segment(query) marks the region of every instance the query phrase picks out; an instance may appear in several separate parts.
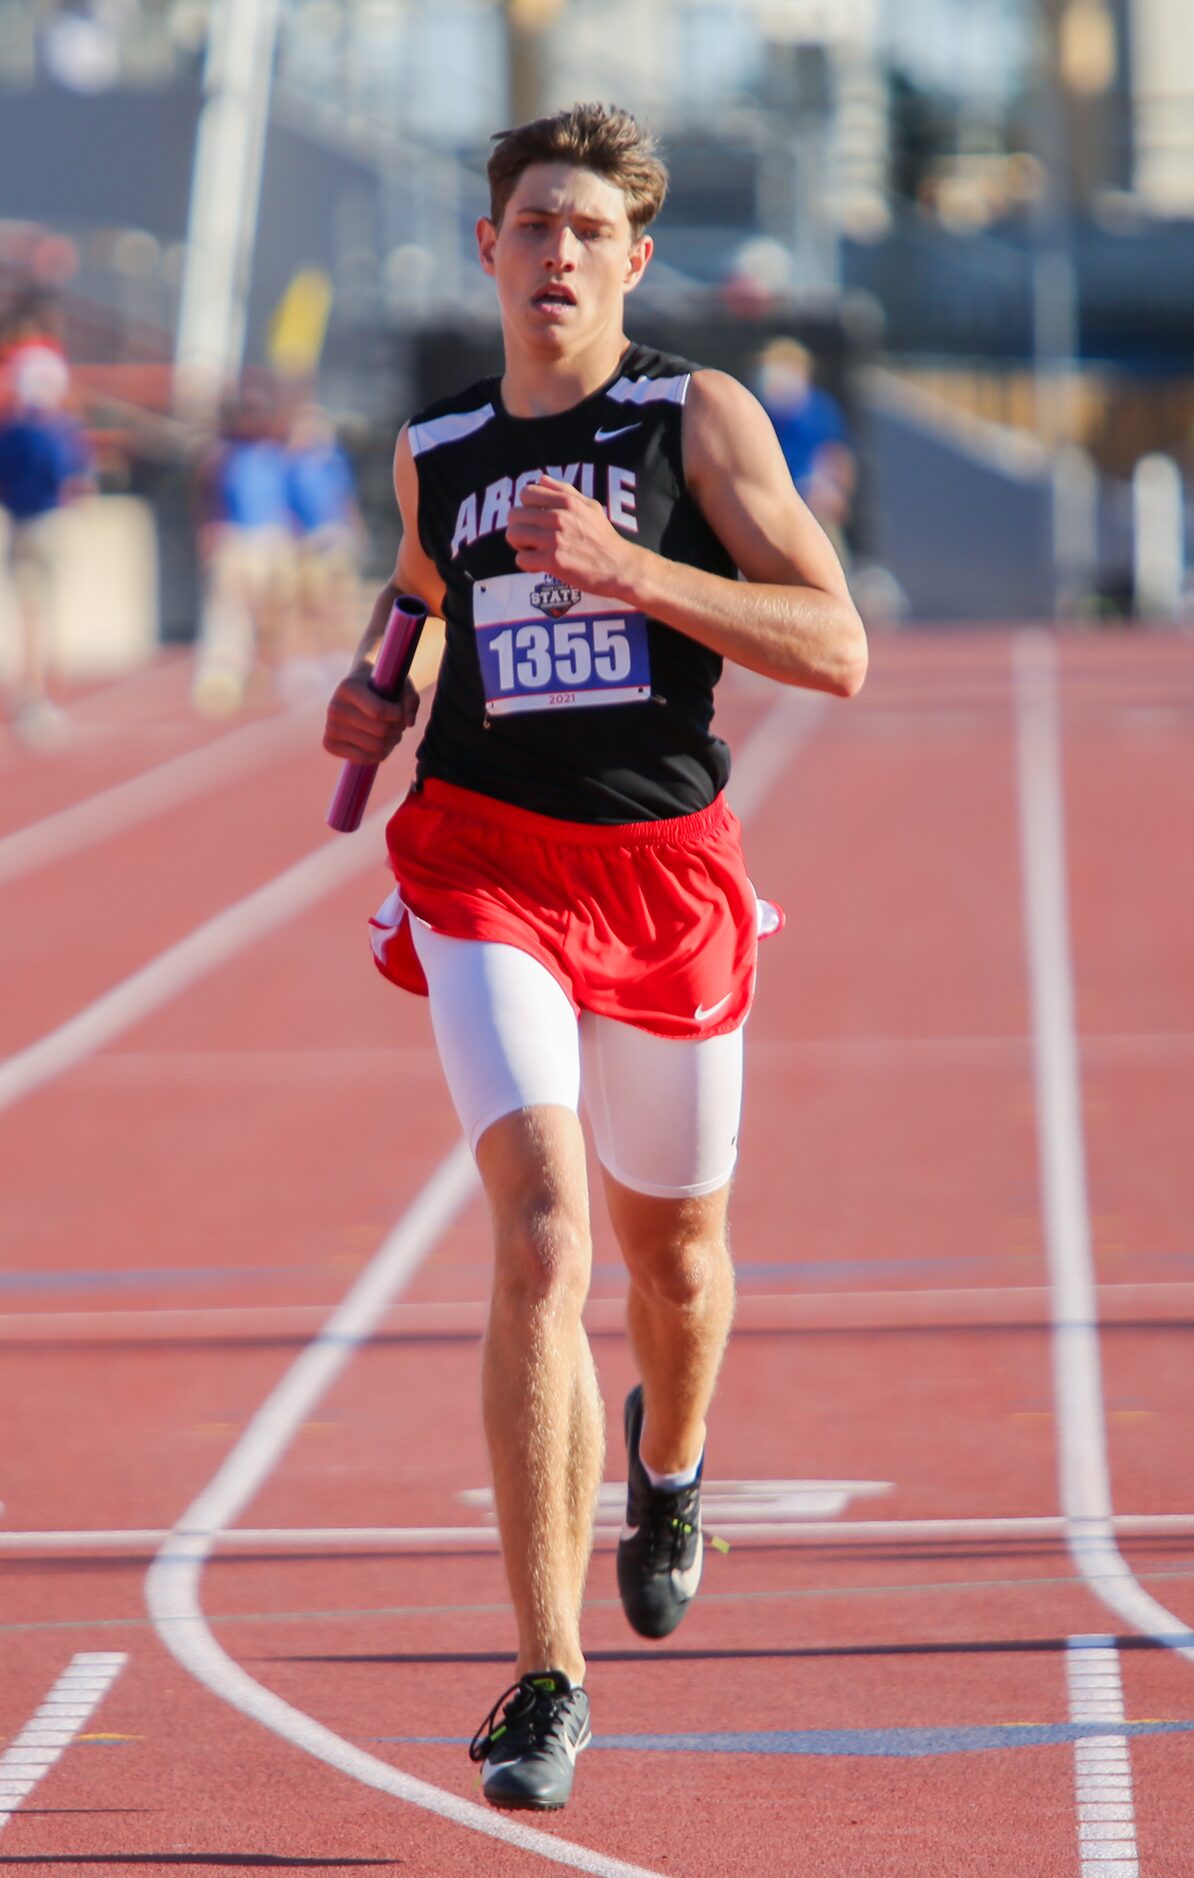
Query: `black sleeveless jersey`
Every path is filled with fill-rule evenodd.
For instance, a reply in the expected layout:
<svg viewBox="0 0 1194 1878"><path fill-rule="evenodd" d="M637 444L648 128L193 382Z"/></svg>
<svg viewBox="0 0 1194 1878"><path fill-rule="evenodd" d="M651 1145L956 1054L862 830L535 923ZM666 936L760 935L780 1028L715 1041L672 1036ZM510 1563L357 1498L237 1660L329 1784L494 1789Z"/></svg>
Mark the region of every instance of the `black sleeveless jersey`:
<svg viewBox="0 0 1194 1878"><path fill-rule="evenodd" d="M685 487L680 423L693 365L643 347L631 345L607 384L566 412L542 418L513 418L503 409L499 378L485 380L417 415L408 432L419 481L419 537L445 582L446 647L429 721L418 754L417 777L436 777L548 816L600 825L675 817L707 806L727 783L729 750L710 730L721 658L691 638L610 599L519 570L504 530L524 487L544 470L601 502L619 532L666 557L733 578L737 569Z"/></svg>

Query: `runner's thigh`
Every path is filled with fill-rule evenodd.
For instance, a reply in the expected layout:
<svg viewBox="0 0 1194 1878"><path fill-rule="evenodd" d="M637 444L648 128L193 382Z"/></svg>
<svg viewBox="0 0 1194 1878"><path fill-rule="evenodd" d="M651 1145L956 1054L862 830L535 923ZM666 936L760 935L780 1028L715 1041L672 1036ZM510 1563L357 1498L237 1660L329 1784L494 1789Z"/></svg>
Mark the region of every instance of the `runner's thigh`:
<svg viewBox="0 0 1194 1878"><path fill-rule="evenodd" d="M413 943L428 984L432 1020L441 1062L461 1124L473 1151L485 1130L506 1114L545 1104L578 1110L580 1073L577 1020L570 1001L555 978L537 959L511 945L446 937L411 916Z"/></svg>
<svg viewBox="0 0 1194 1878"><path fill-rule="evenodd" d="M642 1193L663 1198L695 1197L715 1191L730 1180L736 1158L742 1094L743 1029L713 1038L684 1041L660 1038L632 1026L585 1012L581 1019L582 1086L600 1163L620 1184Z"/></svg>

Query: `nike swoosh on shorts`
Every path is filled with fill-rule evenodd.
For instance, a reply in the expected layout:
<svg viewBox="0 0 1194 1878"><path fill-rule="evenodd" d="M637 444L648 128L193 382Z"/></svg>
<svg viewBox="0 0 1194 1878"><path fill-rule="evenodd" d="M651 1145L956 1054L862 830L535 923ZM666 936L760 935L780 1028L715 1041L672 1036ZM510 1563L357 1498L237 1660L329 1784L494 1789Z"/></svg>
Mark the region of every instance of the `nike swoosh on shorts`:
<svg viewBox="0 0 1194 1878"><path fill-rule="evenodd" d="M729 993L710 1007L699 1005L694 1012L694 1021L701 1024L709 1022L719 1014L729 1002L733 994Z"/></svg>

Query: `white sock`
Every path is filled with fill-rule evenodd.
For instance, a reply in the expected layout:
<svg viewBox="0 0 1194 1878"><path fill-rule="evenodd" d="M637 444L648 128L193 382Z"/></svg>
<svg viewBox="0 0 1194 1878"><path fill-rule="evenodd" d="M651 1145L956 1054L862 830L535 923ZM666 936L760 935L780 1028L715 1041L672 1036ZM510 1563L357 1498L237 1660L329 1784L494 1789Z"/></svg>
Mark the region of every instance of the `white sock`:
<svg viewBox="0 0 1194 1878"><path fill-rule="evenodd" d="M645 1430L645 1421L640 1434L640 1461L653 1488L668 1492L675 1492L694 1484L699 1477L702 1469L704 1454L703 1448L697 1461L689 1468L677 1473L658 1473L646 1463L641 1454L642 1435Z"/></svg>

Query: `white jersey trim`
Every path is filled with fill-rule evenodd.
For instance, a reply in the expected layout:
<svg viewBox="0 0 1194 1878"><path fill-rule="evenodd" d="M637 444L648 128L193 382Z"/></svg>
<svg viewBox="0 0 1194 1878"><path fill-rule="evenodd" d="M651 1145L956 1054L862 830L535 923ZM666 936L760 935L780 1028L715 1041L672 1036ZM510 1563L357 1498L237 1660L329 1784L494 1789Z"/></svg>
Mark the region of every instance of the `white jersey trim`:
<svg viewBox="0 0 1194 1878"><path fill-rule="evenodd" d="M492 403L487 404L471 412L450 414L409 426L408 433L412 454L416 457L447 443L458 441L473 434L485 426L495 415Z"/></svg>
<svg viewBox="0 0 1194 1878"><path fill-rule="evenodd" d="M606 393L607 397L619 403L636 405L659 401L667 401L684 405L692 374L686 373L678 376L655 378L620 378Z"/></svg>

